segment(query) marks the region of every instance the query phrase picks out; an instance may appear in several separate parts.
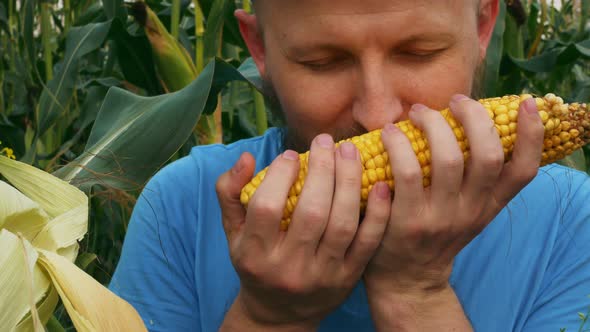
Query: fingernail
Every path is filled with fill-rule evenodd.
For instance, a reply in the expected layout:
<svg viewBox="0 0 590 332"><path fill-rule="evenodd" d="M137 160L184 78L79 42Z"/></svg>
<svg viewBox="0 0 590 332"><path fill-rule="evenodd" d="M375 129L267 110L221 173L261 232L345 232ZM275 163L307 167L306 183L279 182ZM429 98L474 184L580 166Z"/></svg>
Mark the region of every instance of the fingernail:
<svg viewBox="0 0 590 332"><path fill-rule="evenodd" d="M299 154L296 152L292 150L286 150L282 155L283 158L290 160L298 160L299 158Z"/></svg>
<svg viewBox="0 0 590 332"><path fill-rule="evenodd" d="M451 99L451 103L457 103L463 101L471 99L469 97L462 94L454 94Z"/></svg>
<svg viewBox="0 0 590 332"><path fill-rule="evenodd" d="M394 133L395 132L399 130L399 128L393 124L391 123L386 123L383 128L383 131L388 134Z"/></svg>
<svg viewBox="0 0 590 332"><path fill-rule="evenodd" d="M388 199L390 195L390 190L388 186L385 182L379 182L375 185L376 187L376 189L378 197L384 199Z"/></svg>
<svg viewBox="0 0 590 332"><path fill-rule="evenodd" d="M529 98L523 101L524 105L524 110L529 114L531 114L538 113L538 112L535 99L533 98Z"/></svg>
<svg viewBox="0 0 590 332"><path fill-rule="evenodd" d="M232 168L232 173L235 174L239 174L241 170L242 170L244 165L243 164L242 156L240 156L240 157L236 163Z"/></svg>
<svg viewBox="0 0 590 332"><path fill-rule="evenodd" d="M356 148L353 143L347 142L345 142L340 145L340 151L343 158L353 160L357 159L357 153Z"/></svg>
<svg viewBox="0 0 590 332"><path fill-rule="evenodd" d="M334 143L332 138L330 135L326 134L321 134L316 138L317 142L320 146L325 148L329 148L333 147Z"/></svg>
<svg viewBox="0 0 590 332"><path fill-rule="evenodd" d="M421 104L414 104L413 106L412 104L411 111L416 112L417 112L427 109L427 107L425 105Z"/></svg>

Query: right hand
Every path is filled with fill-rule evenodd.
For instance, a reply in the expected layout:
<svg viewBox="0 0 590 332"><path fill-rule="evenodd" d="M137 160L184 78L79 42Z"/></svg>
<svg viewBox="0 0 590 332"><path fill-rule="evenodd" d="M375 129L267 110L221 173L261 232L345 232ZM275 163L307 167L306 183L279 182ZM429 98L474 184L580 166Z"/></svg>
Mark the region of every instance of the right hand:
<svg viewBox="0 0 590 332"><path fill-rule="evenodd" d="M307 328L315 328L323 318L345 300L360 279L367 264L381 241L389 217L391 200L389 190L385 182L376 185L370 194L364 219L359 225L360 192L362 171L358 151L352 143L343 144L337 150L329 134L322 134L315 138L312 144L308 167L308 173L288 230L284 233L279 227L287 197L291 186L297 178L299 168L298 153L288 150L272 162L264 179L249 203L247 211L242 206L239 199L241 188L252 178L255 162L250 154L243 154L232 170L222 174L217 183L217 193L222 211L223 226L227 236L231 260L241 279L241 288L234 305L239 307L249 320L267 326L303 326Z"/></svg>

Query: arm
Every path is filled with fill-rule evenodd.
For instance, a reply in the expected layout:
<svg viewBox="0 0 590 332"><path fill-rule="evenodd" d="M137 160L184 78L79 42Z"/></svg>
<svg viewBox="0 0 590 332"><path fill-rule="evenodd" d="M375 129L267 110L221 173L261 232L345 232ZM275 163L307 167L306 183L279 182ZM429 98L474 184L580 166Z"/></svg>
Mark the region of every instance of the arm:
<svg viewBox="0 0 590 332"><path fill-rule="evenodd" d="M304 332L315 331L315 323L303 323L275 324L271 324L257 321L250 316L240 297L238 296L232 305L225 317L225 319L219 331L222 332L231 332L235 331L244 332Z"/></svg>
<svg viewBox="0 0 590 332"><path fill-rule="evenodd" d="M440 114L421 105L415 105L409 113L410 119L423 130L429 142L431 154L431 185L424 189L421 166L406 136L393 126L386 125L383 131L383 141L390 158L392 173L395 179L395 191L388 228L381 246L369 265L365 274L367 292L378 330L384 331L398 328L403 331L421 331L433 326L435 330L468 331L472 329L459 301L449 284L454 257L477 236L509 201L535 176L540 162L543 130L534 100L522 102L519 117L518 140L511 160L505 164L503 150L495 128L482 105L464 96L456 95L450 104L454 116L463 126L471 147L469 160L465 163L463 154L457 143L454 133Z"/></svg>
<svg viewBox="0 0 590 332"><path fill-rule="evenodd" d="M377 331L454 331L458 332L463 331L473 331L470 323L466 316L458 299L450 285L443 289L424 293L425 294L386 294L383 296L373 296L369 299L369 303Z"/></svg>
<svg viewBox="0 0 590 332"><path fill-rule="evenodd" d="M245 210L240 202L240 190L251 179L254 169L254 161L251 155L245 153L232 169L221 176L217 183L217 193L222 211L223 225L227 237L231 260L240 278L240 292L228 313L222 326L223 331L241 329L242 325L255 330L314 331L328 314L344 301L358 282L367 263L381 240L389 213L390 196L386 184L381 185L382 190L372 191L364 220L359 227L361 174L360 155L351 143L336 148L331 138L325 134L315 139L312 143L307 177L287 231L281 231L280 226L290 188L298 176L300 163L296 152L288 150L274 160Z"/></svg>

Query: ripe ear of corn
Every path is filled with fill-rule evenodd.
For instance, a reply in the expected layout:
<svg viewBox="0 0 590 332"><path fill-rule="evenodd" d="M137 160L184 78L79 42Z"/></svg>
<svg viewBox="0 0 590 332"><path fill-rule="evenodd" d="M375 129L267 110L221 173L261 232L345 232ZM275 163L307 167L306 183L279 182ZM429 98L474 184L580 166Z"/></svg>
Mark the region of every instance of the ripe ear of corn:
<svg viewBox="0 0 590 332"><path fill-rule="evenodd" d="M541 166L560 160L590 141L590 122L587 104L576 103L566 104L563 99L553 94L548 94L541 98L534 98L545 129L545 135ZM381 140L381 128L367 133L337 142L336 147L343 142L353 142L359 151L362 165L361 212L366 208L367 200L373 185L379 181L385 181L393 192L395 184L388 157ZM479 100L493 120L504 149L505 161L509 161L517 138L517 116L521 102L534 96L523 94L483 99ZM409 139L422 169L424 186L430 185L431 167L431 154L425 134L414 125L410 120L395 123ZM283 231L287 229L305 181L309 151L299 155L300 167L298 178L291 188L285 205L283 218L280 226ZM464 155L465 163L469 158L469 143L462 127L447 108L441 111L455 134L458 143ZM241 203L246 207L265 176L267 167L256 175L241 191Z"/></svg>

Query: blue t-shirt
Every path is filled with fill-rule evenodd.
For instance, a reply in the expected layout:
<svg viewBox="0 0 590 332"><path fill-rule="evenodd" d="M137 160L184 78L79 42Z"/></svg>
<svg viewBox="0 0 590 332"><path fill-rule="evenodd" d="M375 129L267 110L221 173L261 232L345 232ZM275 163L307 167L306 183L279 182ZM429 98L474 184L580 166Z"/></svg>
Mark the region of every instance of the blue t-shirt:
<svg viewBox="0 0 590 332"><path fill-rule="evenodd" d="M239 290L239 279L230 260L215 189L216 179L236 162L242 152L248 151L256 157L256 172L268 165L282 150L282 130L272 127L262 136L237 142L230 145L215 145L194 147L189 155L168 165L150 180L138 200L132 215L119 264L111 281L110 289L134 305L150 331L217 331ZM536 178L456 257L450 281L476 331L558 331L562 328L577 332L581 322L577 313L588 311L590 288L590 187L587 174L557 165L550 165L542 168ZM346 301L322 322L319 331L374 331L363 285L359 283Z"/></svg>

